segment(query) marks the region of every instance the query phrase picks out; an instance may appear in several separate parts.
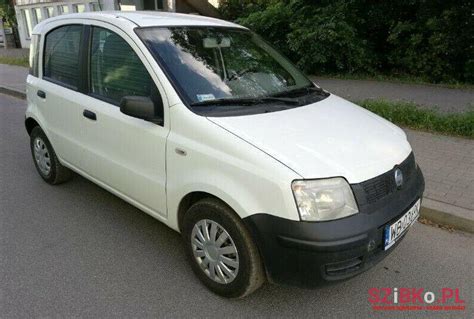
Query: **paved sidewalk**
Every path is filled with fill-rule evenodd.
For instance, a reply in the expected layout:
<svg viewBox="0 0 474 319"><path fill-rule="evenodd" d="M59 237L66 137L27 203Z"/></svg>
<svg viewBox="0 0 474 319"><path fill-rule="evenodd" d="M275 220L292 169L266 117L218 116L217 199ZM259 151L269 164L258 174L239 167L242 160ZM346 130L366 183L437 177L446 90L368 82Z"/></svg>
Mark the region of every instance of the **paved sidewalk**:
<svg viewBox="0 0 474 319"><path fill-rule="evenodd" d="M416 159L424 173L428 187L425 194L426 198L458 206L462 208L468 209L474 212L474 140L450 137L405 129L407 133L409 140L415 152Z"/></svg>
<svg viewBox="0 0 474 319"><path fill-rule="evenodd" d="M437 135L429 133L405 129L415 154L416 159L424 174L426 185L422 206L427 209L421 214L441 224L456 224L457 228L461 228L467 230L472 228L474 224L474 140Z"/></svg>
<svg viewBox="0 0 474 319"><path fill-rule="evenodd" d="M12 65L0 64L0 92L6 93L12 95L19 97L24 97L26 90L26 85L25 81L28 74L28 68L17 66Z"/></svg>
<svg viewBox="0 0 474 319"><path fill-rule="evenodd" d="M332 79L316 77L311 77L317 84L331 92L352 101L359 101L367 99L384 99L398 101L413 102L423 108L436 110L442 113L460 113L472 110L474 111L474 89L454 89L430 85L408 84L378 81L364 80L354 80Z"/></svg>

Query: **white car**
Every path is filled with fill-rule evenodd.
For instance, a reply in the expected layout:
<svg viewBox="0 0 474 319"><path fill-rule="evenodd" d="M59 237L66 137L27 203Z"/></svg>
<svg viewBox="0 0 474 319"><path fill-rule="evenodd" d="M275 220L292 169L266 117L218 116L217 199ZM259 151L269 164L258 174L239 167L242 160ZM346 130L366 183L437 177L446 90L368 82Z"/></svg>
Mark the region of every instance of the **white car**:
<svg viewBox="0 0 474 319"><path fill-rule="evenodd" d="M47 183L58 184L71 178L72 170L99 185L181 233L192 268L201 281L212 291L225 297L242 297L257 289L264 281L310 287L351 277L367 269L386 256L417 218L425 183L404 132L389 122L368 111L318 87L272 47L246 28L226 21L192 15L151 12L102 12L64 15L45 20L34 27L30 57L31 69L27 79L27 107L25 124L31 139L31 150L38 173Z"/></svg>

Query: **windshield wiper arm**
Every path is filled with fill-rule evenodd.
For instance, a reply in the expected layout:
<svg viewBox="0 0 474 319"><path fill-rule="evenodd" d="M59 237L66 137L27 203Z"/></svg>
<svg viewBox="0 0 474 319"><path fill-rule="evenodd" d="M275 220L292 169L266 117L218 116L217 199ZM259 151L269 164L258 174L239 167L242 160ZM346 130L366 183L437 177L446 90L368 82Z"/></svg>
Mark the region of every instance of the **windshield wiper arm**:
<svg viewBox="0 0 474 319"><path fill-rule="evenodd" d="M192 107L199 106L222 105L228 105L249 104L263 104L267 102L282 102L286 104L299 105L299 101L295 99L289 98L277 97L267 96L269 97L249 98L224 98L205 101L197 102L190 104Z"/></svg>

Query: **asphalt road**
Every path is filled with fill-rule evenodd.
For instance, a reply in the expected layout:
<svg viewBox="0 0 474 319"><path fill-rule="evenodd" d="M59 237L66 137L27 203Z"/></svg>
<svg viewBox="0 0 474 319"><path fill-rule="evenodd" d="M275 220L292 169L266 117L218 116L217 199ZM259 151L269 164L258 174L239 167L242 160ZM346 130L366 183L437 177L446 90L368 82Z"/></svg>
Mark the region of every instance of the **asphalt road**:
<svg viewBox="0 0 474 319"><path fill-rule="evenodd" d="M81 177L77 176L69 183L58 186L49 186L37 175L29 153L28 138L22 122L26 102L0 94L0 318L52 317L166 317L171 318L194 317L322 317L343 318L390 317L473 318L474 236L462 233L453 233L417 223L395 251L374 268L349 281L320 289L312 290L266 285L254 294L242 300L227 300L216 296L205 289L195 277L186 262L179 235L149 216ZM373 287L410 287L438 291L443 287L460 288L461 297L466 301L467 310L455 312L374 312L368 301L368 289Z"/></svg>

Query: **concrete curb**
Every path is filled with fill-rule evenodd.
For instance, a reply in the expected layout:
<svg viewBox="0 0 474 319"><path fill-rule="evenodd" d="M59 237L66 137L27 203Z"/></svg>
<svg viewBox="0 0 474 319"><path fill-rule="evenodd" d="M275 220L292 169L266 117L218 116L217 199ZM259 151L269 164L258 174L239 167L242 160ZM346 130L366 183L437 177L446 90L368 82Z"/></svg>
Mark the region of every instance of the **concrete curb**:
<svg viewBox="0 0 474 319"><path fill-rule="evenodd" d="M420 216L425 218L437 224L449 226L455 229L471 233L474 233L474 220L472 217L474 216L474 212L464 208L441 202L427 198L424 198L422 204L420 212Z"/></svg>
<svg viewBox="0 0 474 319"><path fill-rule="evenodd" d="M437 224L449 226L457 230L463 231L471 233L474 233L474 221L472 220L461 217L444 212L428 208L421 206L420 216L425 218Z"/></svg>
<svg viewBox="0 0 474 319"><path fill-rule="evenodd" d="M449 226L455 229L471 233L474 233L474 219L470 218L474 213L462 208L425 198L423 201L420 212L420 216L429 220L437 224ZM0 86L0 92L21 99L26 99L26 93Z"/></svg>
<svg viewBox="0 0 474 319"><path fill-rule="evenodd" d="M27 93L16 90L1 86L0 87L0 93L1 93L12 96L18 98L22 99L26 99L26 94Z"/></svg>

